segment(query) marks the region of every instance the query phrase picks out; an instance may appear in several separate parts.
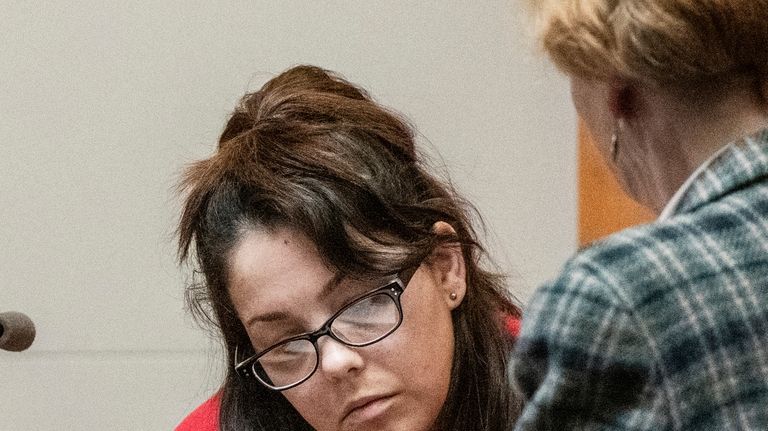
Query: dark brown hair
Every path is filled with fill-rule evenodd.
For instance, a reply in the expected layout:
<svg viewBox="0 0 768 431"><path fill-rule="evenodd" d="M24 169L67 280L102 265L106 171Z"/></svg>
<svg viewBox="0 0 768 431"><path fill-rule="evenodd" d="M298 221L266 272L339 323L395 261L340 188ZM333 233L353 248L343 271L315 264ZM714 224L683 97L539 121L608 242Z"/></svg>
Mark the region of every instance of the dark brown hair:
<svg viewBox="0 0 768 431"><path fill-rule="evenodd" d="M328 71L312 66L297 66L273 78L259 90L244 97L225 127L215 155L188 166L179 187L186 200L178 229L180 261L191 259L202 278L187 289L191 310L223 337L227 354L227 376L222 388L221 430L294 430L311 429L281 394L239 377L232 368L235 346L250 346L250 341L232 305L227 289L227 256L247 229L293 228L310 238L327 264L341 275L356 276L381 275L419 263L440 243L460 243L467 266L467 292L462 304L453 311L455 353L449 394L436 425L441 430L509 430L519 410L519 400L507 381L507 359L512 341L503 328L503 316L520 317L520 310L511 300L500 277L479 267L482 252L470 223L471 207L456 195L451 186L429 174L417 157L412 130L403 119L372 101L366 92ZM455 236L437 236L431 229L436 221L447 221L455 230Z"/></svg>

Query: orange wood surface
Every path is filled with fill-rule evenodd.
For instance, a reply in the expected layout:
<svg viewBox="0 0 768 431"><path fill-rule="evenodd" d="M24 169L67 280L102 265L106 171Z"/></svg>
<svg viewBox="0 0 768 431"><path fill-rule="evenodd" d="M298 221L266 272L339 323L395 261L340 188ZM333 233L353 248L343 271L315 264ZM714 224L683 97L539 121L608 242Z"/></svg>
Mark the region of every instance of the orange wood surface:
<svg viewBox="0 0 768 431"><path fill-rule="evenodd" d="M579 199L579 242L581 246L627 227L652 221L655 217L651 211L635 202L624 193L595 147L584 126L580 124L579 129L578 179Z"/></svg>

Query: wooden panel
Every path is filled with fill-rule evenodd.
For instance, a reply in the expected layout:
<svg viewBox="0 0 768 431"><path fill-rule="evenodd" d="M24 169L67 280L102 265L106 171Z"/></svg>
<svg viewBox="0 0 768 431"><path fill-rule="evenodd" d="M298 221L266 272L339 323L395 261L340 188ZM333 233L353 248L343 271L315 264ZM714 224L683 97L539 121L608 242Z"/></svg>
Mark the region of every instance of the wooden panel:
<svg viewBox="0 0 768 431"><path fill-rule="evenodd" d="M585 127L580 123L579 128L579 177L578 181L579 195L579 242L582 246L627 227L652 221L655 217L651 211L635 202L624 193L595 147Z"/></svg>

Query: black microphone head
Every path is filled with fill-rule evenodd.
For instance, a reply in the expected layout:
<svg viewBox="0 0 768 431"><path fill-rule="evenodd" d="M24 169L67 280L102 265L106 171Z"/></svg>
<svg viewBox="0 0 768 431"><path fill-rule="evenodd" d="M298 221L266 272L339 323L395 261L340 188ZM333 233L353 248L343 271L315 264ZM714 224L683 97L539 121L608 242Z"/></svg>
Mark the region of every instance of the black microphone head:
<svg viewBox="0 0 768 431"><path fill-rule="evenodd" d="M2 330L0 333L0 349L9 351L20 352L30 347L34 340L36 332L34 324L30 318L23 313L15 312L4 312L0 314L0 326Z"/></svg>

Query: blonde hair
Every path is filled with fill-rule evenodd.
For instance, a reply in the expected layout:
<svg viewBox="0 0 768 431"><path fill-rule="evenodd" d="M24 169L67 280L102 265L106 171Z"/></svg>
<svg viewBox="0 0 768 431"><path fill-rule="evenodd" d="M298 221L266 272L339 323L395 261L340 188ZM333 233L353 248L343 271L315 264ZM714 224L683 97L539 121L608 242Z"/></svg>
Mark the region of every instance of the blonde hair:
<svg viewBox="0 0 768 431"><path fill-rule="evenodd" d="M764 95L768 91L768 0L529 0L537 16L538 39L555 64L567 74L590 78L605 78L616 75L665 87L682 88L728 80L734 77L749 77L762 85Z"/></svg>

